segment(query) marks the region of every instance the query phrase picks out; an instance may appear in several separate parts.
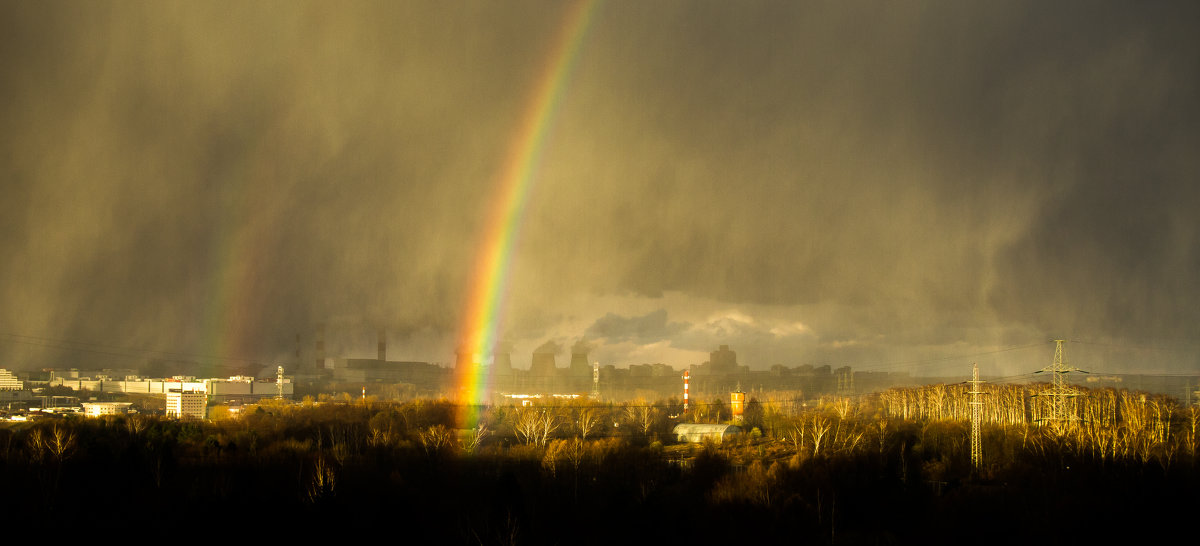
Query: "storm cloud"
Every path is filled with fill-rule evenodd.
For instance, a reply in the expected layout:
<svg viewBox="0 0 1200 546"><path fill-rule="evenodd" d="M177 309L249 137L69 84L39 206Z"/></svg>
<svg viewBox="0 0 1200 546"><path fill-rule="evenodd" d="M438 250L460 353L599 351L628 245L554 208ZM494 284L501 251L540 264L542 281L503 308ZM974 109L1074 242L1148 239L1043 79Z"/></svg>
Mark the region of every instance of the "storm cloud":
<svg viewBox="0 0 1200 546"><path fill-rule="evenodd" d="M1200 189L1200 105L1200 8L1191 3L961 2L619 2L598 4L547 135L514 254L501 336L526 353L546 339L595 339L594 354L613 364L660 360L678 366L701 362L718 344L729 343L751 367L819 361L864 366L973 354L1065 337L1171 349L1152 355L1095 356L1112 369L1196 371L1200 325ZM322 323L369 340L330 347L369 355L377 328L389 331L389 354L405 360L452 361L474 263L499 174L567 9L555 3L319 2L77 4L5 2L0 12L0 181L0 334L0 367L87 366L90 356L64 351L63 341L267 360L288 358L298 332L308 336ZM1053 354L1048 350L1004 364L1014 371L1042 367ZM58 348L18 342L33 335Z"/></svg>
<svg viewBox="0 0 1200 546"><path fill-rule="evenodd" d="M613 313L609 313L598 319L586 331L587 335L596 338L601 338L610 342L630 341L641 344L653 343L670 339L675 335L687 329L688 325L683 323L668 323L667 311L663 308L642 316L624 317Z"/></svg>

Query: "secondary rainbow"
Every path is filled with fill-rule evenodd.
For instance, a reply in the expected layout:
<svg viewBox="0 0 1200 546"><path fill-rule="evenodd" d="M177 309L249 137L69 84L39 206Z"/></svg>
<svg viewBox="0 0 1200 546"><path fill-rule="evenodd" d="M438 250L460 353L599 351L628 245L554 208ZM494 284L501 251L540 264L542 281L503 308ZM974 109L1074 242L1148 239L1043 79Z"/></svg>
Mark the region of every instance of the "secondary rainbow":
<svg viewBox="0 0 1200 546"><path fill-rule="evenodd" d="M513 144L505 158L497 183L498 188L471 278L468 299L460 331L464 338L458 350L463 354L456 369L456 381L460 403L471 405L484 402L489 378L481 360L493 352L497 343L505 301L509 271L526 206L554 113L560 103L574 63L585 36L597 2L593 0L585 0L569 8L565 21L554 41L548 60L537 82L512 140ZM474 426L472 412L464 412L460 419L462 427Z"/></svg>

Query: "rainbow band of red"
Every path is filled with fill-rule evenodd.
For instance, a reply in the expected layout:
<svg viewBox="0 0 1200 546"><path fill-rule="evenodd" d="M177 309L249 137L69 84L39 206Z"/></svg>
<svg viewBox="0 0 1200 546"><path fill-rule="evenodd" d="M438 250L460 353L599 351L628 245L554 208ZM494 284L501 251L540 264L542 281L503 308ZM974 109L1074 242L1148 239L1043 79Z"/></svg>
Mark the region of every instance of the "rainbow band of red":
<svg viewBox="0 0 1200 546"><path fill-rule="evenodd" d="M469 364L461 365L455 370L459 401L465 405L481 404L486 401L490 367L482 365L482 359L493 352L497 343L506 296L511 263L536 170L554 114L561 101L574 61L583 42L597 2L593 0L585 0L569 8L563 25L553 43L551 54L529 100L498 180L498 190L478 255L469 290L469 297L460 331L466 337L458 350L466 351ZM466 428L472 425L472 417L464 414L459 423Z"/></svg>

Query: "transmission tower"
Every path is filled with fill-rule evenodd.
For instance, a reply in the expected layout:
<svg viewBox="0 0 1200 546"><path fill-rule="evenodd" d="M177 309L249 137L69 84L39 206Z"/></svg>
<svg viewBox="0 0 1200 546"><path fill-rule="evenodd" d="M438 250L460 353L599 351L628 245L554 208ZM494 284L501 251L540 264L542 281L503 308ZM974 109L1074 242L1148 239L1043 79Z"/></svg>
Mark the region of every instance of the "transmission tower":
<svg viewBox="0 0 1200 546"><path fill-rule="evenodd" d="M981 429L982 407L983 403L979 397L985 393L980 390L980 385L983 381L979 380L978 375L978 368L977 364L973 363L973 371L972 380L970 381L971 389L968 393L971 394L971 454L972 464L975 469L979 469L982 465L981 438Z"/></svg>
<svg viewBox="0 0 1200 546"><path fill-rule="evenodd" d="M276 398L282 400L284 396L283 395L284 369L281 365L277 367L276 385L277 389L277 394Z"/></svg>
<svg viewBox="0 0 1200 546"><path fill-rule="evenodd" d="M1040 421L1048 421L1054 426L1064 430L1075 422L1078 418L1068 405L1068 400L1079 395L1069 383L1069 373L1073 372L1088 373L1068 366L1064 346L1065 340L1055 340L1056 344L1055 356L1052 364L1035 373L1052 373L1052 387L1039 395L1050 398L1050 411L1048 416L1044 416Z"/></svg>

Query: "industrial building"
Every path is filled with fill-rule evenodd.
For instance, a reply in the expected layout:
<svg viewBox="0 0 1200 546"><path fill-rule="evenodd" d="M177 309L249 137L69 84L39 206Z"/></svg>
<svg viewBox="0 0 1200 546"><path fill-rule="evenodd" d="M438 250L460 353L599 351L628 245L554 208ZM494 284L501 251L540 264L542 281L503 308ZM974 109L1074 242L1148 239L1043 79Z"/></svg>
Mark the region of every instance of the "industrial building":
<svg viewBox="0 0 1200 546"><path fill-rule="evenodd" d="M679 442L694 443L702 443L707 440L719 443L744 432L739 426L730 424L681 423L674 427L672 434Z"/></svg>
<svg viewBox="0 0 1200 546"><path fill-rule="evenodd" d="M153 379L127 375L124 379L95 379L88 377L75 378L56 376L50 380L50 386L63 386L78 390L90 390L96 392L144 394L165 396L172 390L182 390L190 392L200 391L211 397L214 402L247 401L279 396L281 391L284 398L291 398L293 394L293 383L287 377L280 381L263 381L245 376L235 376L224 378L197 379L189 376L178 376L168 379Z"/></svg>
<svg viewBox="0 0 1200 546"><path fill-rule="evenodd" d="M346 383L368 383L373 382L410 383L415 385L428 386L439 384L448 377L447 370L429 363L405 361L389 361L385 359L363 359L341 358L333 359L331 371L332 381Z"/></svg>

